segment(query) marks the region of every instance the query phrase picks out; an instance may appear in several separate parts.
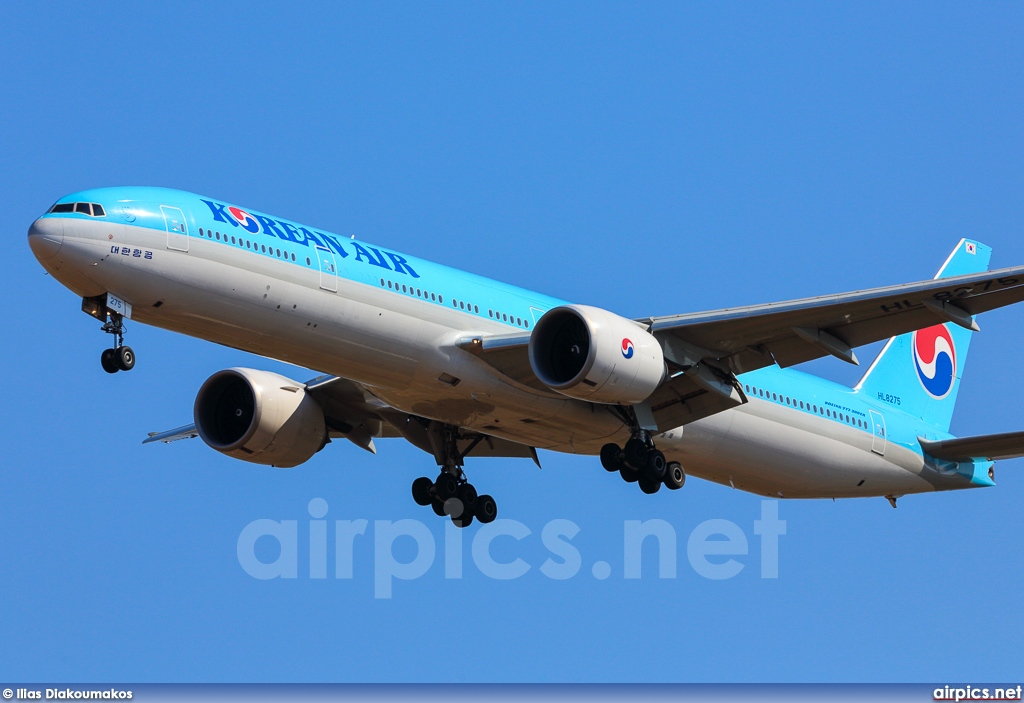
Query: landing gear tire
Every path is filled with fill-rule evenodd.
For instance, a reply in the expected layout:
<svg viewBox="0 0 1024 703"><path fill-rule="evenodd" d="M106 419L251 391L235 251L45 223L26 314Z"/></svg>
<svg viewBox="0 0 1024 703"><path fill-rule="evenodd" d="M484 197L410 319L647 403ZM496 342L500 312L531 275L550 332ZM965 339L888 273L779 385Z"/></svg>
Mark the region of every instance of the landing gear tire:
<svg viewBox="0 0 1024 703"><path fill-rule="evenodd" d="M660 480L655 480L646 476L642 476L637 480L642 491L646 494L653 494L658 492L662 484Z"/></svg>
<svg viewBox="0 0 1024 703"><path fill-rule="evenodd" d="M117 357L117 349L105 349L101 355L101 365L104 371L111 375L121 370Z"/></svg>
<svg viewBox="0 0 1024 703"><path fill-rule="evenodd" d="M129 371L134 368L136 361L136 357L131 347L127 346L121 346L115 350L117 364L120 370L125 371Z"/></svg>
<svg viewBox="0 0 1024 703"><path fill-rule="evenodd" d="M427 477L420 477L413 482L412 487L412 494L415 502L419 505L424 507L430 505L432 501L432 490L434 483Z"/></svg>
<svg viewBox="0 0 1024 703"><path fill-rule="evenodd" d="M455 496L459 486L455 476L446 472L442 472L437 478L434 483L434 487L437 497L442 503L450 498Z"/></svg>
<svg viewBox="0 0 1024 703"><path fill-rule="evenodd" d="M667 469L663 481L667 488L671 490L678 490L684 485L686 476L684 470L678 462L671 462L667 465Z"/></svg>
<svg viewBox="0 0 1024 703"><path fill-rule="evenodd" d="M623 462L622 455L622 450L617 444L609 443L601 447L600 456L601 463L607 472L614 472L619 471L622 467Z"/></svg>
<svg viewBox="0 0 1024 703"><path fill-rule="evenodd" d="M436 500L432 500L430 504L433 511L437 516L441 517L445 517L446 515L444 507L444 504Z"/></svg>
<svg viewBox="0 0 1024 703"><path fill-rule="evenodd" d="M466 514L472 515L475 510L477 502L479 498L475 487L469 483L463 483L458 489L456 496L462 502Z"/></svg>
<svg viewBox="0 0 1024 703"><path fill-rule="evenodd" d="M465 510L460 516L451 516L452 521L455 526L461 528L465 528L472 524L474 517L474 513Z"/></svg>
<svg viewBox="0 0 1024 703"><path fill-rule="evenodd" d="M462 517L466 512L464 504L457 498L453 497L446 500L443 504L442 509L444 514L450 517L454 520Z"/></svg>
<svg viewBox="0 0 1024 703"><path fill-rule="evenodd" d="M636 470L643 470L647 464L650 451L646 443L642 440L634 437L627 442L624 447L624 460L626 464Z"/></svg>
<svg viewBox="0 0 1024 703"><path fill-rule="evenodd" d="M483 524L487 524L493 521L497 515L497 507L495 501L490 495L484 495L478 496L475 508L475 517Z"/></svg>
<svg viewBox="0 0 1024 703"><path fill-rule="evenodd" d="M658 482L662 481L666 473L667 463L665 456L662 452L655 449L649 451L647 464L644 472L647 478Z"/></svg>
<svg viewBox="0 0 1024 703"><path fill-rule="evenodd" d="M639 476L639 472L634 470L625 464L619 471L620 475L625 482L630 483L638 482Z"/></svg>
<svg viewBox="0 0 1024 703"><path fill-rule="evenodd" d="M445 511L450 517L453 523L456 527L463 528L468 527L474 521L474 514L473 509L461 498L452 498L445 502ZM460 488L460 494L464 493L462 489L470 484L464 484ZM473 491L474 503L476 500L475 490Z"/></svg>

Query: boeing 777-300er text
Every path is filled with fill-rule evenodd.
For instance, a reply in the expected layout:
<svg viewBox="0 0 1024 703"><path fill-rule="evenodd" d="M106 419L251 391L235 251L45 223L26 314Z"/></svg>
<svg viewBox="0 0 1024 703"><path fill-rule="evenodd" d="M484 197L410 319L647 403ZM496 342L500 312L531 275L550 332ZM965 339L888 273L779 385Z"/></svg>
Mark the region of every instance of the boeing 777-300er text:
<svg viewBox="0 0 1024 703"><path fill-rule="evenodd" d="M198 436L216 451L249 462L280 467L301 465L337 437L375 453L376 438L402 437L432 455L441 473L412 483L413 499L462 525L496 518L497 504L467 481L463 468L466 457L537 457L536 448L590 455L647 493L682 487L687 474L766 496L785 498L887 497L892 504L904 494L994 485L993 461L1024 455L1024 432L954 439L948 430L977 314L1024 300L1024 266L988 272L991 249L978 241L961 239L933 280L788 302L631 320L597 307L574 304L181 190L120 186L84 191L62 198L29 227L29 245L44 268L82 299L82 310L102 321L116 343L102 354L102 367L110 373L133 368L136 356L123 342L124 321L130 319L316 370L322 374L304 383L259 369L233 368L215 373L201 386L194 404L194 424L149 436L148 443ZM856 365L855 347L889 339L858 384L850 388L789 368L828 354Z"/></svg>

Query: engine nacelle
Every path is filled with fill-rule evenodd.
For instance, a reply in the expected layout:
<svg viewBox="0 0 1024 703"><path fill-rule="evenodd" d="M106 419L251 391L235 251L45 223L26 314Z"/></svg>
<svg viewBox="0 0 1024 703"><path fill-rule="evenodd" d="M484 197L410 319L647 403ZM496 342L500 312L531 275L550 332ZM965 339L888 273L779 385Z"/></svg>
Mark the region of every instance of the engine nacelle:
<svg viewBox="0 0 1024 703"><path fill-rule="evenodd" d="M632 321L600 308L578 305L568 305L551 309L540 318L531 336L529 346L530 363L536 376L551 389L568 396L593 402L630 405L645 401L663 381L666 371L662 347L655 337Z"/></svg>
<svg viewBox="0 0 1024 703"><path fill-rule="evenodd" d="M305 390L302 384L275 373L243 368L232 368L215 373L201 387L194 405L194 419L198 434L208 446L231 457L250 462L288 468L304 463L324 446L327 436L324 414L320 406Z"/></svg>

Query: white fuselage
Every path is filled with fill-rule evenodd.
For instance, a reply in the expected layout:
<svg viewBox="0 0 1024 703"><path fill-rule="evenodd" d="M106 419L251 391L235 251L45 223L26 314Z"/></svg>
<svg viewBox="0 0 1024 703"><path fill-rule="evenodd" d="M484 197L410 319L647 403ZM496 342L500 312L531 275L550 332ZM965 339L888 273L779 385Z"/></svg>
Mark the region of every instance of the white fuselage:
<svg viewBox="0 0 1024 703"><path fill-rule="evenodd" d="M105 220L40 218L29 233L32 246L44 267L75 293L87 298L109 292L133 304L133 320L357 381L396 409L545 449L595 455L604 443L628 439L628 431L607 407L521 386L455 343L471 335L508 334L508 325L387 289L377 275L337 276L325 281L322 272L200 238L191 239L186 252L169 248L166 232ZM890 440L881 450L871 432L822 419L779 404L753 398L746 404L664 433L655 442L670 460L679 461L691 475L761 494L785 497L827 497L892 495L969 486L969 482L933 471L918 452ZM110 253L119 246L153 253L150 258ZM456 385L441 379L459 378Z"/></svg>

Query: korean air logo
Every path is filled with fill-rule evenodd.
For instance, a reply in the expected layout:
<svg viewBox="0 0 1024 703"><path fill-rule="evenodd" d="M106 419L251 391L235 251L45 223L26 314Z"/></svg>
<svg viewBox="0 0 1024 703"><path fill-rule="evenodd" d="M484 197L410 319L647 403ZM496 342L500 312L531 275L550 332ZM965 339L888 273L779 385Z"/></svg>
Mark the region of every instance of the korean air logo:
<svg viewBox="0 0 1024 703"><path fill-rule="evenodd" d="M254 234L259 232L260 227L258 221L248 213L236 207L229 207L228 211L235 220L246 230Z"/></svg>
<svg viewBox="0 0 1024 703"><path fill-rule="evenodd" d="M927 394L935 399L943 399L949 394L953 387L956 376L956 351L951 335L944 324L913 332L911 341L914 366L918 377Z"/></svg>
<svg viewBox="0 0 1024 703"><path fill-rule="evenodd" d="M621 343L621 350L622 354L625 359L631 359L634 354L634 347L632 341L627 338L624 338Z"/></svg>

